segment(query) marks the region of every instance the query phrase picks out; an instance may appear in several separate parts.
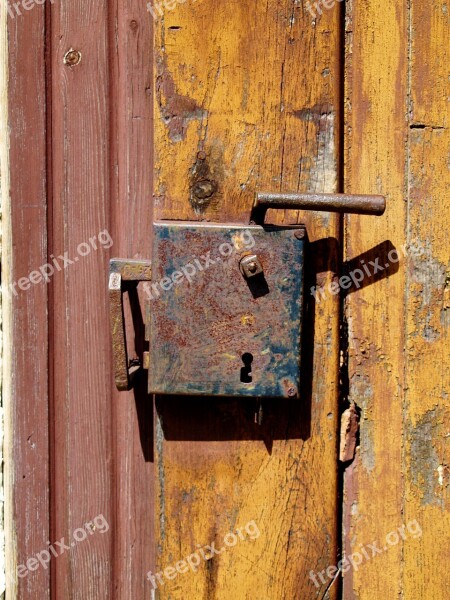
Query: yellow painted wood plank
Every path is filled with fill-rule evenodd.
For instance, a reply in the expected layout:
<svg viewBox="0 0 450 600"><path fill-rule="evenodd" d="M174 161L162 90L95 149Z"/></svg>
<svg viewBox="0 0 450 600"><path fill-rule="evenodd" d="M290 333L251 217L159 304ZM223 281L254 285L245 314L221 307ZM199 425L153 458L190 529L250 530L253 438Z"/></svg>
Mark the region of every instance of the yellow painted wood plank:
<svg viewBox="0 0 450 600"><path fill-rule="evenodd" d="M406 222L405 192L406 188L405 167L407 156L406 139L408 28L406 5L403 1L370 0L349 5L346 36L346 151L345 192L379 193L387 195L387 209L384 216L376 219L351 215L346 218L345 241L346 260L353 260L361 254L372 252L371 261L378 261L390 275L375 283L368 276L361 288L348 296L346 303L349 337L349 358L348 363L349 397L361 411L360 444L355 462L345 473L344 547L347 558L358 551L362 557L361 565L346 570L344 577L344 599L397 598L401 592L402 544L388 546L385 536L403 524L403 457L402 440L404 385L405 264L401 259L397 272L394 264L390 265L387 255L378 245L388 243L399 250L405 242ZM381 553L366 547L375 542ZM368 558L361 552L363 547L367 552Z"/></svg>
<svg viewBox="0 0 450 600"><path fill-rule="evenodd" d="M346 573L343 597L363 599L398 597L436 600L448 596L447 558L450 528L448 508L449 462L448 450L450 374L449 329L449 294L450 264L447 238L450 219L449 130L449 16L444 2L383 3L373 0L363 5L355 1L348 23L347 40L348 69L346 78L348 138L346 144L346 184L354 191L374 191L373 184L389 196L386 215L369 229L363 226L364 219L350 216L346 225L346 254L349 259L375 244L388 239L399 251L398 272L349 296L347 303L350 338L349 380L351 397L361 409L360 445L356 461L346 470L344 532L346 554L362 552L361 547L376 542L380 550Z"/></svg>
<svg viewBox="0 0 450 600"><path fill-rule="evenodd" d="M426 4L413 0L411 16L411 101L409 143L408 252L406 369L407 385L405 400L405 517L407 521L415 520L420 524L422 535L404 547L404 593L406 598L423 598L438 600L447 596L449 587L448 569L442 567L450 560L449 542L450 532L450 451L449 447L450 425L450 256L448 235L450 224L450 24L447 4L435 0Z"/></svg>
<svg viewBox="0 0 450 600"><path fill-rule="evenodd" d="M338 178L337 160L340 111L340 26L339 5L316 22L301 3L273 0L264 3L232 0L200 0L178 5L156 23L155 96L155 218L247 222L255 191L262 188L277 191L336 191ZM176 574L173 580L164 579L156 588L161 599L212 598L221 599L320 598L333 581L327 577L316 585L309 574L337 563L337 402L339 337L337 297L330 295L315 306L314 330L305 339L309 364L305 371L313 375L312 391L305 392L299 404L268 403L262 428L255 425L253 401L232 400L159 398L155 458L158 475L157 533L159 573L195 552L198 546L214 543L223 548L225 535L254 521L261 535L252 541L247 539L206 561L202 559L196 573ZM310 239L315 243L312 254L318 285L324 286L337 271L338 218L325 213L269 215L271 222L307 222ZM199 201L194 192L196 182L207 179L207 201ZM326 597L334 598L339 586L332 584Z"/></svg>

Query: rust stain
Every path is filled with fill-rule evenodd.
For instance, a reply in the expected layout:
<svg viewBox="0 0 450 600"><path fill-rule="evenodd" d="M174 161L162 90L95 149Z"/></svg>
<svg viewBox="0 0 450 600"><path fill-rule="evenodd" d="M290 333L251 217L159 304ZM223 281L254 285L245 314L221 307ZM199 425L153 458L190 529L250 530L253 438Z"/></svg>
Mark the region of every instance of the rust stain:
<svg viewBox="0 0 450 600"><path fill-rule="evenodd" d="M178 93L175 83L164 58L158 60L158 75L156 79L156 91L157 101L162 118L168 129L170 140L173 142L179 142L185 139L188 126L190 121L196 120L200 121L207 116L207 111L200 107L194 99L182 95Z"/></svg>
<svg viewBox="0 0 450 600"><path fill-rule="evenodd" d="M375 467L375 441L374 422L372 417L373 403L373 389L368 377L366 375L356 374L351 377L351 383L352 397L359 402L356 404L361 407L360 438L360 454L362 467L369 473L373 471Z"/></svg>
<svg viewBox="0 0 450 600"><path fill-rule="evenodd" d="M258 226L216 226L172 222L156 224L154 230L155 243L152 287L155 301L150 308L151 363L153 367L149 372L149 388L153 392L198 395L294 397L298 394L302 294L303 240L295 240L291 230L282 228L268 231ZM264 266L264 274L247 281L239 271L239 254L233 241L239 234L242 244L257 251Z"/></svg>

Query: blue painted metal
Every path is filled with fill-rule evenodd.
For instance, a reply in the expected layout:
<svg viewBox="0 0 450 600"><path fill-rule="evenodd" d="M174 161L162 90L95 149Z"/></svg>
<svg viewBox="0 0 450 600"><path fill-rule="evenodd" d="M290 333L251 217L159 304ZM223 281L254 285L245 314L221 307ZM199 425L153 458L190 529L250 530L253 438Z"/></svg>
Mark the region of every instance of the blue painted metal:
<svg viewBox="0 0 450 600"><path fill-rule="evenodd" d="M160 222L154 224L154 242L151 284L147 284L147 333L150 344L149 393L222 396L297 397L300 383L300 360L306 232L302 226L282 227L252 225L248 226L181 222ZM240 271L239 264L242 257L255 253L263 266L264 273L247 280Z"/></svg>

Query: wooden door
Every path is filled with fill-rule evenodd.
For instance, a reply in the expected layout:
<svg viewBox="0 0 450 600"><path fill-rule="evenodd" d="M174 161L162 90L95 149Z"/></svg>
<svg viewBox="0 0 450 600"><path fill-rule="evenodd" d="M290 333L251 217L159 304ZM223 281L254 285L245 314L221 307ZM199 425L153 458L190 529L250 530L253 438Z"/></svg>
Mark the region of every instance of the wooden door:
<svg viewBox="0 0 450 600"><path fill-rule="evenodd" d="M252 3L234 0L145 3L140 0L51 0L12 12L1 8L2 81L8 92L0 125L9 142L0 152L4 223L3 281L10 293L3 296L5 437L6 453L7 598L215 599L287 600L302 599L444 598L448 582L443 564L448 553L448 396L450 392L448 346L450 268L446 230L449 221L448 56L449 21L445 4L373 0ZM108 320L107 275L110 256L151 259L151 225L154 219L247 223L256 190L279 191L377 193L387 195L388 209L382 218L287 211L267 215L271 223L306 223L310 240L300 401L264 401L262 424L255 423L256 404L253 400L148 396L143 374L131 392L114 391ZM145 293L125 307L134 351L141 355ZM341 277L358 269L364 274L349 290L340 285ZM31 273L47 264L55 266L52 275L30 283ZM196 194L198 180L211 184L207 196ZM341 436L347 446L339 462ZM64 552L54 544L65 538Z"/></svg>
<svg viewBox="0 0 450 600"><path fill-rule="evenodd" d="M161 598L304 598L324 594L329 582L316 588L308 574L337 563L338 529L338 477L337 444L339 361L339 302L333 295L318 304L309 303L308 329L303 340L305 381L301 401L265 401L262 426L255 424L256 403L240 399L157 398L155 436L157 573L163 572L201 547L213 544L224 552L200 561L194 577L191 572L150 580ZM237 0L184 4L168 12L155 23L155 155L154 218L248 223L256 190L334 192L338 190L341 110L340 94L342 37L339 11L329 11L314 27L302 6L276 1L248 6ZM267 216L270 222L286 223L306 222L312 246L311 285L325 286L337 272L340 229L337 215L288 213ZM211 182L216 190L206 201L195 194L197 180ZM238 528L244 529L244 540L229 550L223 540ZM245 524L254 523L261 535L252 541L245 533ZM338 584L328 594L336 598Z"/></svg>

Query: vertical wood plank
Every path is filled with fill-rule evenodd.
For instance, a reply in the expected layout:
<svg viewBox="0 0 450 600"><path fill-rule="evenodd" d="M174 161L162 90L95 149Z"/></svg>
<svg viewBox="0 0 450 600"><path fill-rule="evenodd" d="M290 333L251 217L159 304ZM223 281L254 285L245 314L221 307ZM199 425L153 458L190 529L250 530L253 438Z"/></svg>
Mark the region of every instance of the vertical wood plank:
<svg viewBox="0 0 450 600"><path fill-rule="evenodd" d="M112 53L113 76L110 99L112 103L110 145L112 154L111 229L114 241L113 256L148 259L151 255L152 207L152 144L153 140L152 69L153 34L148 11L143 0L118 0L115 14L111 13L108 20L111 32L110 52L117 48L117 57ZM115 463L115 520L114 555L115 597L140 599L149 598L148 582L145 575L154 563L154 546L153 523L154 519L153 450L153 399L148 394L144 375L132 392L114 392L112 398L114 415L113 436ZM128 310L128 340L133 341L135 336L132 318ZM144 314L145 309L143 300L140 311ZM138 307L134 307L134 314L138 314Z"/></svg>
<svg viewBox="0 0 450 600"><path fill-rule="evenodd" d="M303 5L282 0L270 0L265 4L226 0L180 4L165 12L156 24L155 65L155 218L248 222L254 192L262 188L284 191L337 191L340 106L340 18L338 6L315 20ZM330 295L315 306L314 334L305 345L314 384L310 394L305 393L297 406L282 403L266 405L266 418L261 430L254 423L252 401L184 398L160 398L157 402L155 465L157 469L157 569L159 573L209 543L222 548L225 534L254 520L261 534L255 542L246 542L200 564L197 573L177 574L173 580L154 581L160 598L254 598L335 597L339 585L327 578L315 585L309 574L337 563L337 472L336 445L339 330L337 300ZM321 290L337 273L338 218L325 214L293 214L281 215L277 222L306 221L311 241L321 241L313 253L318 285ZM200 178L212 181L213 192L206 201L199 201L191 189Z"/></svg>
<svg viewBox="0 0 450 600"><path fill-rule="evenodd" d="M12 507L11 494L11 485L7 484L9 475L5 470L4 464L5 456L11 460L10 454L4 444L5 436L5 427L11 431L12 427L10 410L5 414L5 396L10 404L11 398L11 362L10 344L12 313L11 301L6 299L2 289L0 312L1 329L0 338L0 370L1 376L0 391L2 418L0 424L0 458L2 466L2 476L0 486L1 499L0 504L0 526L4 535L0 548L0 596L3 600L6 589L6 573L11 567L6 564L6 539L10 545L11 549L16 547L10 541L12 537L12 527L5 524L5 497ZM7 227L11 231L9 186L10 186L9 168L8 99L8 46L7 13L0 9L0 141L0 165L1 239L1 260L3 267L2 278L4 286L5 280L5 274L10 270L12 245L10 233L5 232ZM12 524L11 509L6 516ZM10 433L6 436L11 446L11 437ZM8 366L8 371L5 367L5 360Z"/></svg>
<svg viewBox="0 0 450 600"><path fill-rule="evenodd" d="M8 597L35 598L36 588L41 598L50 598L49 571L42 569L17 578L17 568L45 547L49 536L48 334L47 315L47 286L42 282L34 285L24 282L18 288L18 282L47 262L46 141L45 16L43 6L36 6L32 12L7 17L5 3L0 7L2 18L2 38L6 27L8 45L2 44L2 82L7 90L8 102L7 112L2 117L3 146L1 172L3 221L4 227L2 272L3 329L5 338L5 354L3 368L5 424L5 481L6 495L5 520L7 524L6 579Z"/></svg>
<svg viewBox="0 0 450 600"><path fill-rule="evenodd" d="M346 217L345 250L346 259L350 260L374 249L370 260L378 259L383 269L389 262L386 255L375 247L387 241L399 251L405 242L406 220L405 196L407 187L405 172L407 157L406 137L408 34L406 4L400 0L387 3L380 0L355 1L348 6L346 29L346 147L345 190L351 193L378 193L387 195L387 209L384 217L376 218L351 215ZM386 535L403 524L402 446L403 408L405 380L404 374L405 272L404 263L381 281L363 286L348 296L346 304L349 338L348 378L349 384L349 400L355 402L361 413L359 450L354 462L345 475L344 539L346 556L361 550L361 545L375 544L384 549ZM378 597L393 598L401 595L402 541L372 558L372 551L368 549L369 558L358 568L347 568L344 579L344 598L359 599Z"/></svg>
<svg viewBox="0 0 450 600"><path fill-rule="evenodd" d="M344 598L401 597L438 599L446 595L448 584L442 561L448 556L448 449L445 442L448 429L449 354L448 350L449 268L447 233L449 218L449 171L448 100L449 96L448 61L449 22L446 5L436 1L426 5L414 1L409 4L354 1L347 23L347 111L346 180L349 191L378 191L389 195L386 216L371 227L364 227L364 218L348 217L346 233L348 259L386 238L399 250L398 272L348 297L347 306L350 337L349 396L361 409L360 445L357 457L346 473L344 529L347 555L361 551L361 545L377 543L382 552L345 575Z"/></svg>
<svg viewBox="0 0 450 600"><path fill-rule="evenodd" d="M411 4L411 38L409 147L408 244L406 306L407 310L405 363L408 386L405 395L405 464L405 498L404 509L406 522L417 521L423 534L404 544L404 596L437 600L448 595L448 575L443 565L450 557L448 545L450 526L449 496L450 482L450 457L448 441L450 418L450 259L448 240L450 220L450 118L449 114L450 86L448 67L450 59L450 22L447 6L436 0L425 5L415 0Z"/></svg>
<svg viewBox="0 0 450 600"><path fill-rule="evenodd" d="M52 229L51 252L56 256L66 254L74 261L53 279L52 364L54 427L53 450L54 462L54 477L52 481L53 539L73 540L73 531L102 514L110 526L109 531L101 533L97 531L55 560L53 574L53 595L58 598L113 598L112 541L115 529L112 478L112 428L110 354L107 332L108 302L106 291L109 251L102 246L81 257L77 247L110 227L109 201L110 187L110 121L111 115L109 59L109 3L73 0L53 4L51 21L52 165ZM71 49L81 54L79 63L66 56Z"/></svg>

